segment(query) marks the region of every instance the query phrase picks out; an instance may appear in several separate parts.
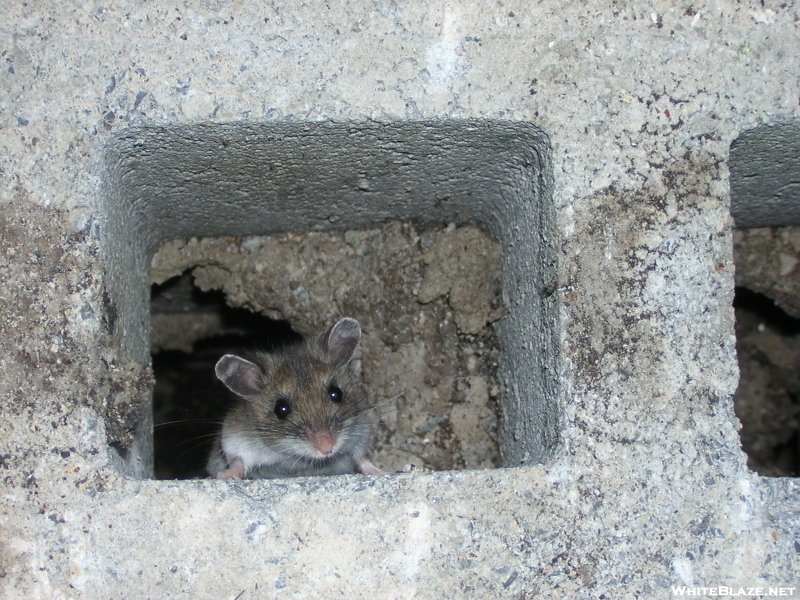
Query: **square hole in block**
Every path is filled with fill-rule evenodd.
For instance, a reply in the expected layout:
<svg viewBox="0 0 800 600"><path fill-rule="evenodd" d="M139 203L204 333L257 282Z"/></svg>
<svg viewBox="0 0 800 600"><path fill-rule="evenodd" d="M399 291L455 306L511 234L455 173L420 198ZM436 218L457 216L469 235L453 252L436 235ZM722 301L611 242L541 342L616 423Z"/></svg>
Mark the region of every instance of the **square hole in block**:
<svg viewBox="0 0 800 600"><path fill-rule="evenodd" d="M800 476L800 124L791 123L776 126L761 127L745 132L732 144L730 158L732 211L737 228L734 232L734 255L737 287L735 300L737 349L740 371L740 383L733 401L741 424L742 447L748 453L748 466L763 476Z"/></svg>
<svg viewBox="0 0 800 600"><path fill-rule="evenodd" d="M493 324L503 316L499 291L500 247L474 226L429 228L421 232L411 223L391 222L377 229L296 233L281 235L174 240L163 245L153 258L154 297L151 303L152 347L156 385L154 395L156 476L165 477L170 471L180 477L195 475L199 470L178 471L181 464L197 465L197 449L205 448L207 458L210 444L200 443L216 429L228 400L213 377L215 361L227 353L249 356L255 348L263 350L295 342L278 325L283 323L310 337L319 334L344 314L358 318L363 335L354 360L357 388L345 392L364 398L365 417L372 427L372 463L390 473L410 464L423 469L493 468L500 465L497 441L498 346Z"/></svg>
<svg viewBox="0 0 800 600"><path fill-rule="evenodd" d="M498 346L496 399L499 409L497 436L501 465L513 466L544 461L554 452L558 438L556 355L555 257L550 150L546 136L531 124L485 121L431 121L394 123L308 123L209 125L131 129L114 140L107 153L105 256L106 260L107 309L117 317L108 321L123 359L150 362L150 264L154 253L168 241L213 238L238 250L264 243L265 236L289 239L328 231L352 249L359 244L359 236L389 236L392 226L424 248L426 236L444 235L435 228L452 223L460 231L479 230L499 247L498 303L503 312L494 329ZM139 427L136 442L124 451L127 472L143 477L152 475L152 439L147 421ZM381 333L390 348L410 327L388 321ZM301 299L306 272L286 282ZM440 295L451 300L452 290ZM259 301L254 297L239 304Z"/></svg>

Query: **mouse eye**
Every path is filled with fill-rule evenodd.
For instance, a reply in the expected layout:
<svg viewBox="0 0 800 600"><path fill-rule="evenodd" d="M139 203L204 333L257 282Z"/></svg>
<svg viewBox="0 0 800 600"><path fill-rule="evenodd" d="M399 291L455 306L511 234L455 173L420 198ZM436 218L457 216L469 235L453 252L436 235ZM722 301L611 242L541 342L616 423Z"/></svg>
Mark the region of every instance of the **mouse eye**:
<svg viewBox="0 0 800 600"><path fill-rule="evenodd" d="M292 410L290 402L287 398L283 397L279 397L276 402L274 408L274 412L276 416L279 420L284 420L291 414Z"/></svg>
<svg viewBox="0 0 800 600"><path fill-rule="evenodd" d="M334 385L330 385L327 389L328 396L332 401L336 403L340 403L343 399L343 395L342 391L338 386Z"/></svg>

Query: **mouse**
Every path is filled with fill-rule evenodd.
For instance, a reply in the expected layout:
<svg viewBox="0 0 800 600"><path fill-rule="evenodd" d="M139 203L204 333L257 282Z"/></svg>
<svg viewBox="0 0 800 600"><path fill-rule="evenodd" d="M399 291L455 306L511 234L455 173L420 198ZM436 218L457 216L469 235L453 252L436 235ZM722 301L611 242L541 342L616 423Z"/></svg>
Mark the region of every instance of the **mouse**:
<svg viewBox="0 0 800 600"><path fill-rule="evenodd" d="M354 473L371 475L384 473L369 460L370 429L365 414L369 408L366 399L360 394L350 364L361 337L361 327L356 319L347 317L338 320L320 335L270 353L258 352L247 358L229 354L223 355L215 365L215 375L235 396L236 404L224 418L220 434L216 438L207 465L207 470L211 477L224 480L261 479Z"/></svg>

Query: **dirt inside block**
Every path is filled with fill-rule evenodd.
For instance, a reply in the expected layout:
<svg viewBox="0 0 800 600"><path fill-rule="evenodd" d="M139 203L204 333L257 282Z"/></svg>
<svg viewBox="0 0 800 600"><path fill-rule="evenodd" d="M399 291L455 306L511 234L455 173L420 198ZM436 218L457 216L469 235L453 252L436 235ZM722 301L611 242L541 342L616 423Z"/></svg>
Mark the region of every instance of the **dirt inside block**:
<svg viewBox="0 0 800 600"><path fill-rule="evenodd" d="M748 466L759 474L767 476L800 476L800 318L800 227L738 229L734 231L734 251L737 289L735 306L736 318L737 352L740 372L740 383L734 398L736 413L742 424L741 435L743 449L748 453Z"/></svg>
<svg viewBox="0 0 800 600"><path fill-rule="evenodd" d="M800 476L800 321L785 314L765 296L740 288L737 292L736 315L737 350L740 372L740 383L734 398L735 410L742 424L741 435L743 449L748 453L748 466L759 474L767 476Z"/></svg>
<svg viewBox="0 0 800 600"><path fill-rule="evenodd" d="M493 323L503 315L499 302L500 247L473 226L419 230L409 223L392 222L375 230L294 233L278 236L175 240L164 245L153 258L151 272L156 291L153 302L152 350L155 358L161 353L173 353L173 361L194 363L195 367L213 374L213 363L222 353L269 348L271 327L292 327L274 333L277 345L297 334L314 335L343 316L355 317L364 331L354 362L370 402L374 441L373 462L386 471L400 470L409 464L436 470L490 468L501 464L496 440L499 387L496 376L498 349ZM187 421L186 407L170 405L170 389L191 387L185 377L168 368L161 377L156 366L156 421ZM197 300L197 294L178 281L187 272L201 292L221 291L228 307L243 308L266 319L261 323L231 316L229 308ZM188 376L189 381L202 383L193 397L200 413L196 420L215 426L221 417L219 411L204 409L205 387L209 396L221 393L213 377ZM200 447L210 434L207 429L194 434ZM170 466L158 476L181 476Z"/></svg>

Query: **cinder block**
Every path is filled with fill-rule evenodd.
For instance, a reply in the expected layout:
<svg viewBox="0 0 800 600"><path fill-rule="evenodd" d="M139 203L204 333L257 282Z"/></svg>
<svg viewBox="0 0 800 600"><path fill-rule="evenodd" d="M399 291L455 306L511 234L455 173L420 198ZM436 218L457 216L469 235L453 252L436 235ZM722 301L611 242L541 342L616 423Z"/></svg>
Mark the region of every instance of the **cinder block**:
<svg viewBox="0 0 800 600"><path fill-rule="evenodd" d="M748 198L775 198L769 176L786 153L767 151L757 184L740 158L774 135L795 148L800 94L797 6L767 3L670 6L506 2L502 4L346 3L205 5L125 2L104 6L12 2L3 5L0 122L3 188L0 203L0 471L4 485L0 521L0 587L7 598L401 598L665 597L755 588L795 595L800 538L797 479L760 477L747 470L731 399L737 383L733 314L732 216L758 212ZM502 469L244 482L151 480L147 414L153 382L148 367L148 264L154 250L169 238L369 227L395 219L477 224L502 247L501 286L506 313L497 326L501 347ZM791 176L780 190L780 212L794 214ZM756 186L739 196L738 183Z"/></svg>

